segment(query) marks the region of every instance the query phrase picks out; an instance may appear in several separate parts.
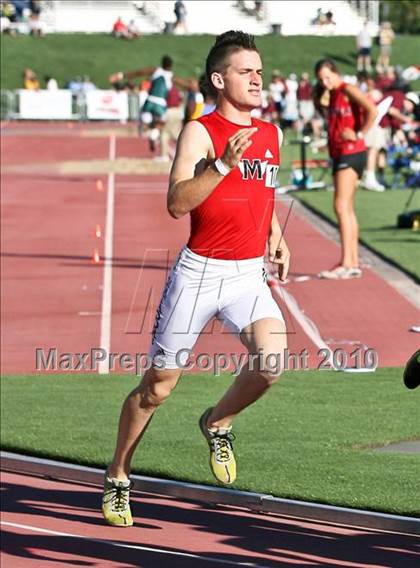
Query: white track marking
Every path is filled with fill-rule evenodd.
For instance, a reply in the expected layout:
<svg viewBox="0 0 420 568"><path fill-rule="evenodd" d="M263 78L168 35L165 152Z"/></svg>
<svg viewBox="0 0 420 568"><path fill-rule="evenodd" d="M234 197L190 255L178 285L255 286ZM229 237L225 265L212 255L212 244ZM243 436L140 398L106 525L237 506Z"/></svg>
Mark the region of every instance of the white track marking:
<svg viewBox="0 0 420 568"><path fill-rule="evenodd" d="M104 263L103 284L100 347L105 351L107 355L104 360L99 362L98 371L101 375L109 373L109 360L111 332L112 294L112 267L113 245L114 208L115 188L115 176L114 172L108 173L107 194L106 222L105 229ZM109 162L115 161L116 153L116 138L114 134L109 137Z"/></svg>
<svg viewBox="0 0 420 568"><path fill-rule="evenodd" d="M325 349L329 354L327 361L332 365L332 351L325 341L323 339L315 323L302 311L294 297L284 288L280 286L275 277L270 274L268 276L271 288L278 298L284 302L290 312L306 334L319 349Z"/></svg>
<svg viewBox="0 0 420 568"><path fill-rule="evenodd" d="M146 194L150 195L165 194L167 193L167 188L163 189L159 188L160 189L143 188L145 189L139 188L123 188L118 190L119 193L138 194Z"/></svg>
<svg viewBox="0 0 420 568"><path fill-rule="evenodd" d="M80 316L98 316L102 315L102 312L98 311L79 311L78 314Z"/></svg>
<svg viewBox="0 0 420 568"><path fill-rule="evenodd" d="M116 184L116 190L119 193L151 194L167 194L167 184L160 182L146 181L148 182L140 181L121 181Z"/></svg>
<svg viewBox="0 0 420 568"><path fill-rule="evenodd" d="M189 553L172 551L159 548L128 544L102 539L87 537L87 536L55 531L29 525L25 525L9 522L1 521L1 525L36 532L75 539L79 539L104 545L129 549L146 551L154 553L163 554L188 558L197 559L204 562L223 564L233 566L248 566L254 568L267 568L266 566L249 562L237 562L215 558Z"/></svg>
<svg viewBox="0 0 420 568"><path fill-rule="evenodd" d="M120 181L116 184L118 188L137 188L141 187L146 188L154 188L167 189L168 184L160 181L142 181Z"/></svg>

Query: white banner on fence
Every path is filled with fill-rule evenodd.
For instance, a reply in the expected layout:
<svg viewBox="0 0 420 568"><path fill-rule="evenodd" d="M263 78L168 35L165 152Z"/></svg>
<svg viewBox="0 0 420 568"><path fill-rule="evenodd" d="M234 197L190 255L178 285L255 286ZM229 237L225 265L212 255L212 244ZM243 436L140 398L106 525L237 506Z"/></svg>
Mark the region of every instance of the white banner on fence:
<svg viewBox="0 0 420 568"><path fill-rule="evenodd" d="M87 116L89 119L106 120L117 120L124 121L128 119L129 115L128 98L127 93L123 92L118 92L110 90L93 90L86 93L87 111Z"/></svg>
<svg viewBox="0 0 420 568"><path fill-rule="evenodd" d="M28 90L19 90L19 116L23 119L72 119L72 97L70 90L53 90L55 91L43 90L36 91Z"/></svg>

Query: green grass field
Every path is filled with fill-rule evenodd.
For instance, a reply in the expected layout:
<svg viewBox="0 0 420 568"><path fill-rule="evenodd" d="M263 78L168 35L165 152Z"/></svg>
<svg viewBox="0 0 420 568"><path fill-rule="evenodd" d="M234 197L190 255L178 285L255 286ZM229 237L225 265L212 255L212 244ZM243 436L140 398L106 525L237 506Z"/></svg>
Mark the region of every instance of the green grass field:
<svg viewBox="0 0 420 568"><path fill-rule="evenodd" d="M360 240L370 248L405 271L420 283L420 264L419 260L420 240L420 231L414 231L410 229L397 229L396 224L397 217L403 210L410 194L409 191L398 190L381 193L375 193L361 189L357 192L356 203L356 209L360 227ZM333 210L333 196L331 191L301 191L295 194L300 200L332 223L336 225L336 217ZM408 210L420 210L420 192L417 191Z"/></svg>
<svg viewBox="0 0 420 568"><path fill-rule="evenodd" d="M273 494L277 496L418 516L420 512L420 496L415 487L420 466L420 455L374 453L371 448L394 441L420 439L418 412L420 391L409 391L401 384L402 369L389 368L361 375L323 371L288 372L263 399L245 411L235 422L237 437L235 445L239 466L236 488ZM78 375L8 376L2 377L2 449L104 468L112 455L119 412L124 397L137 383L137 378L129 374L122 376ZM207 465L207 446L197 427L197 420L203 409L214 403L232 380L230 376L186 375L166 404L159 409L134 459L134 472L213 485L213 480Z"/></svg>
<svg viewBox="0 0 420 568"><path fill-rule="evenodd" d="M42 80L45 75L55 76L61 87L73 76L88 74L98 87L106 88L109 74L119 70L130 70L158 64L163 54L167 53L173 56L175 63L175 72L181 76L199 75L203 71L205 58L215 38L209 35L180 37L168 35L150 35L133 42L123 41L104 34L51 34L42 38L1 36L2 55L1 59L2 71L0 84L2 89L14 89L22 86L22 71L27 67L34 70ZM354 37L316 37L298 36L282 37L269 35L257 38L257 43L263 56L265 79L269 80L272 68L280 68L284 73L308 71L312 72L314 64L320 57L332 57L339 65L343 73L354 73L356 57ZM418 62L419 40L418 36L398 36L393 47L393 61L405 67ZM420 80L412 84L413 89L420 87ZM373 58L377 57L378 47L373 49Z"/></svg>

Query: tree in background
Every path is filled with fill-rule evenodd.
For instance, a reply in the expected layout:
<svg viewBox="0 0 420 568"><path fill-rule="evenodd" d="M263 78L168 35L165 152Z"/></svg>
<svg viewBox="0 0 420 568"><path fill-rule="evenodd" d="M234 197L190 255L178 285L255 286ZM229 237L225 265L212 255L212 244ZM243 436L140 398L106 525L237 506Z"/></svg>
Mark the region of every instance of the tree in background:
<svg viewBox="0 0 420 568"><path fill-rule="evenodd" d="M420 0L381 0L380 5L380 21L390 21L395 32L405 34L420 34Z"/></svg>

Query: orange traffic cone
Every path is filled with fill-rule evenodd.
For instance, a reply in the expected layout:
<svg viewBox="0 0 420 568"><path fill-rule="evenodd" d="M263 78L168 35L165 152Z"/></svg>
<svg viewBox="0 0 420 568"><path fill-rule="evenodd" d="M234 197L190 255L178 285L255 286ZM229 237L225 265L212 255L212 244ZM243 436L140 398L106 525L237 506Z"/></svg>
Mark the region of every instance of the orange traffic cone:
<svg viewBox="0 0 420 568"><path fill-rule="evenodd" d="M94 251L92 257L92 263L96 264L100 263L100 257L98 249L94 249Z"/></svg>

